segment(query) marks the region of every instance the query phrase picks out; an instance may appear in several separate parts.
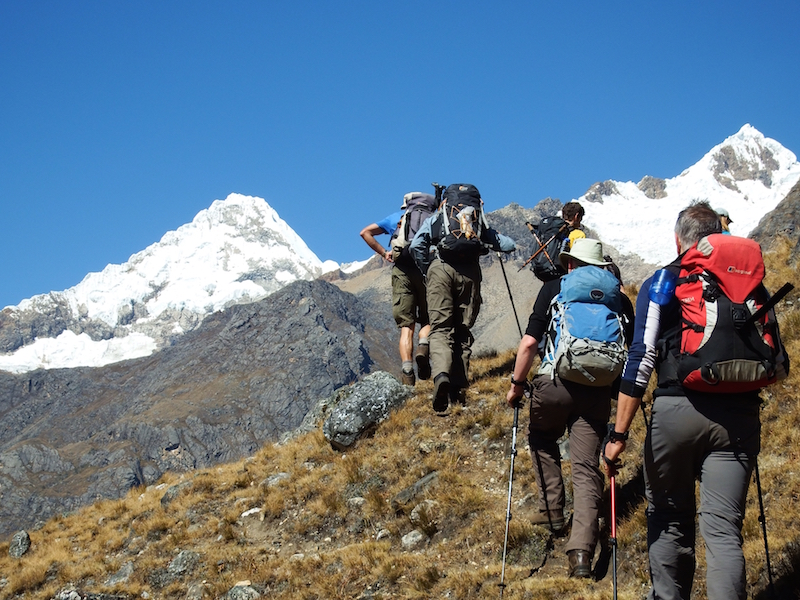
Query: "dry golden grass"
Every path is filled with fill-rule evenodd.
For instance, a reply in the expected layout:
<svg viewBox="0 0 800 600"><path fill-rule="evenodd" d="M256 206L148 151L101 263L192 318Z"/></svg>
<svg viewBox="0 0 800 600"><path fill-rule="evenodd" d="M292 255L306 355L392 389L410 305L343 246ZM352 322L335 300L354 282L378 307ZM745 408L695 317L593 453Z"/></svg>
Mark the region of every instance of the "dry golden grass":
<svg viewBox="0 0 800 600"><path fill-rule="evenodd" d="M49 520L41 529L31 532L33 547L22 559L11 559L6 541L0 548L0 599L23 598L34 600L51 598L68 584L94 593L107 592L132 597L185 598L189 584L201 585L206 598L222 597L236 582L248 580L266 597L281 599L421 598L498 598L505 528L513 412L504 403L515 352L507 352L475 358L467 407L453 409L447 418L436 417L430 408L431 382L418 383L418 394L383 422L376 433L343 453L334 451L318 430L281 445L269 444L247 460L182 475L168 474L158 486L134 490L124 498L99 502L74 514ZM779 586L796 576L800 526L800 479L795 475L800 445L800 387L797 372L764 392L762 451L759 461L773 567ZM535 492L532 461L527 449L527 414L520 411L504 599L601 600L611 598L610 574L598 582L567 579L562 540L557 540L545 564L541 549L551 541L527 521L534 504L519 505L519 501ZM643 598L649 584L640 457L645 435L644 420L637 416L618 482L619 599ZM756 490L751 486L744 529L748 584L754 598L764 591L766 570ZM790 357L800 352L800 313L795 292L779 308L779 318ZM788 265L789 246L766 253L771 291L798 277L796 269ZM391 500L400 492L434 470L439 479L411 505L395 513ZM180 550L191 550L203 557L193 572L176 580L160 579ZM414 529L423 530L429 539L419 548L405 550L400 539ZM105 582L127 562L135 564L129 581L108 587ZM695 596L704 594L703 551L699 548ZM185 486L166 508L159 502L168 488L179 484ZM416 523L411 522L411 507L428 500ZM288 476L271 486L265 482L280 472Z"/></svg>

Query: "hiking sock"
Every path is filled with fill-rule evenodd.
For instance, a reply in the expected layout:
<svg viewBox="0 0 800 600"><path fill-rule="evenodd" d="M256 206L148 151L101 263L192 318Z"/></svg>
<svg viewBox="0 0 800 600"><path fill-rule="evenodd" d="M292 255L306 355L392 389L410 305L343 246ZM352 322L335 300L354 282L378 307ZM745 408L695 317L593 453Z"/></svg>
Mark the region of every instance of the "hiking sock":
<svg viewBox="0 0 800 600"><path fill-rule="evenodd" d="M416 384L416 380L413 368L413 361L403 361L402 366L402 383L405 385L413 386Z"/></svg>

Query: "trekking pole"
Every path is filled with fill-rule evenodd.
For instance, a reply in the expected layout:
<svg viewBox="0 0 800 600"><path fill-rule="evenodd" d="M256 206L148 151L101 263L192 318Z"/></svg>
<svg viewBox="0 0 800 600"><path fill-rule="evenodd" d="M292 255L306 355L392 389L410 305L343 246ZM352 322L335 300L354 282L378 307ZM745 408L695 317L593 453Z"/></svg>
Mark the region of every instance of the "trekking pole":
<svg viewBox="0 0 800 600"><path fill-rule="evenodd" d="M521 326L518 317L510 287L507 277L502 258L501 254L498 251L497 256L501 266L501 268L505 282L507 288L515 319L515 323L517 324L520 336L522 339L523 335Z"/></svg>
<svg viewBox="0 0 800 600"><path fill-rule="evenodd" d="M612 579L613 599L617 600L617 552L616 511L616 500L615 479L615 475L609 475L610 485L611 520L610 542L612 553Z"/></svg>
<svg viewBox="0 0 800 600"><path fill-rule="evenodd" d="M764 507L757 456L754 461L755 469L754 467L759 502L760 514L759 520L761 524L764 540L765 553L770 595L773 599L777 598L774 587L767 538L767 533Z"/></svg>
<svg viewBox="0 0 800 600"><path fill-rule="evenodd" d="M501 580L499 585L500 589L500 597L502 600L505 587L504 579L508 541L509 531L509 526L511 518L511 510L512 490L514 469L516 453L516 440L518 424L519 408L519 402L517 401L514 407L514 415L512 431L512 437L511 456L509 480L505 532L502 561Z"/></svg>

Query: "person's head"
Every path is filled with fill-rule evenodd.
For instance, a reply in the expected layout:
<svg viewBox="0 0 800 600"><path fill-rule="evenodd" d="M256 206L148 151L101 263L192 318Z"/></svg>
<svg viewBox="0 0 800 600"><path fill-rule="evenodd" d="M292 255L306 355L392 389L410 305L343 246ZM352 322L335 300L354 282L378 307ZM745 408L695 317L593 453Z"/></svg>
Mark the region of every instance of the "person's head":
<svg viewBox="0 0 800 600"><path fill-rule="evenodd" d="M580 226L580 224L585 213L584 209L580 203L576 202L567 202L562 208L562 218L574 229Z"/></svg>
<svg viewBox="0 0 800 600"><path fill-rule="evenodd" d="M721 233L722 228L719 216L710 206L708 202L702 201L693 203L680 212L675 227L675 236L679 254L688 249L704 237L716 233Z"/></svg>
<svg viewBox="0 0 800 600"><path fill-rule="evenodd" d="M729 231L729 226L732 220L727 209L722 208L718 208L714 210L719 216L723 231Z"/></svg>
<svg viewBox="0 0 800 600"><path fill-rule="evenodd" d="M573 242L570 250L561 252L559 256L560 263L565 270L569 271L582 266L591 265L605 267L609 266L609 261L606 261L603 254L602 243L598 240L587 238L579 238Z"/></svg>

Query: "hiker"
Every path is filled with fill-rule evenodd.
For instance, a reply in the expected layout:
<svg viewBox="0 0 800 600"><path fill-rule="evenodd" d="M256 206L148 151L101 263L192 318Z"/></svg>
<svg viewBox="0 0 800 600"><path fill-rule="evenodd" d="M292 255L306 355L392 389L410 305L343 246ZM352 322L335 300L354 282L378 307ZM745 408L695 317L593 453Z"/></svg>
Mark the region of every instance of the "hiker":
<svg viewBox="0 0 800 600"><path fill-rule="evenodd" d="M779 378L779 372L789 372L779 353L774 367L765 372L765 380L752 382L746 369L738 369L734 379L719 372L717 365L733 363L729 356L741 335L750 335L746 320L737 324L736 315L748 297L728 299L724 288L733 277L739 289L762 290L763 262L758 244L750 240L717 235L723 232L719 216L705 201L691 205L679 213L674 232L678 259L643 282L636 304L637 314L635 332L622 378L614 426L610 426L603 454L609 474L613 474L628 437L628 431L655 367L658 377L644 451L644 470L647 504L648 545L652 588L649 598L690 599L695 566L695 514L699 515L699 528L706 545L707 597L712 600L744 599L746 595L742 531L748 485L760 447L759 388ZM758 327L774 334L773 345L781 348L772 310L769 319ZM763 344L755 325L750 324L754 337L746 341L747 352ZM662 296L661 283L672 278L668 273L681 275L664 289L672 291ZM748 248L752 258L746 268L737 263ZM700 480L700 507L697 511L694 480ZM721 268L710 269L715 255L725 259ZM719 357L699 356L701 351L718 353ZM689 312L703 313L690 322ZM697 360L697 373L691 366L690 360ZM761 358L750 361L762 367ZM713 277L705 276L706 265Z"/></svg>
<svg viewBox="0 0 800 600"><path fill-rule="evenodd" d="M723 234L730 235L730 223L732 223L729 213L725 208L719 208L714 210L718 215L720 220Z"/></svg>
<svg viewBox="0 0 800 600"><path fill-rule="evenodd" d="M401 377L403 385L416 385L416 376L421 380L427 380L431 376L429 357L429 326L425 284L423 276L409 254L408 245L422 221L435 211L437 203L434 195L412 192L405 195L400 211L393 213L379 222L370 224L361 231L360 235L370 247L385 260L393 264L391 277L392 289L393 316L400 330L399 351L401 362ZM415 376L412 358L414 347L414 335L417 323L420 323L419 338L415 360L418 372ZM381 234L390 234L390 247L386 250L375 237Z"/></svg>
<svg viewBox="0 0 800 600"><path fill-rule="evenodd" d="M567 238L568 242L563 249L568 250L570 249L575 240L587 237L581 229L581 223L585 213L583 206L579 202L572 201L565 204L562 208L562 217L569 227L569 234Z"/></svg>
<svg viewBox="0 0 800 600"><path fill-rule="evenodd" d="M481 304L481 286L482 274L478 258L492 250L508 253L516 249L514 241L489 227L484 216L482 199L476 187L469 184L452 184L444 191L444 199L438 212L424 222L411 243L411 253L420 270L427 277L427 302L431 328L429 339L434 386L433 409L438 413L445 413L450 403L465 403L472 343L474 339L470 330L478 316ZM439 256L431 260L431 247L436 247Z"/></svg>
<svg viewBox="0 0 800 600"><path fill-rule="evenodd" d="M507 400L509 406L516 407L523 396L529 371L538 352L543 354L542 363L530 386L531 391L529 440L539 494L539 512L531 521L559 534L565 525L565 495L558 441L566 429L569 433L570 458L572 466L574 508L571 535L566 547L570 577L589 578L599 531L598 518L601 505L604 482L598 463L601 442L606 432L614 383L619 377L625 358L624 344L633 336L633 305L620 291L618 279L606 269L610 261L604 260L601 241L578 237L570 250L561 253L559 259L566 273L563 277L545 283L538 294L526 331L519 345ZM561 324L571 328L577 319L584 319L589 330L613 326L609 341L598 341L600 354L609 355L609 360L594 360L581 365L562 358L570 339ZM585 310L566 308L568 302L583 303ZM593 380L580 372L592 369Z"/></svg>
<svg viewBox="0 0 800 600"><path fill-rule="evenodd" d="M555 215L543 217L537 225L526 224L536 240L535 252L523 265L531 263L531 269L539 280L545 282L560 278L565 272L559 261L560 252L568 250L576 239L585 238L585 234L580 228L585 211L580 203L572 201L562 207L562 218Z"/></svg>

